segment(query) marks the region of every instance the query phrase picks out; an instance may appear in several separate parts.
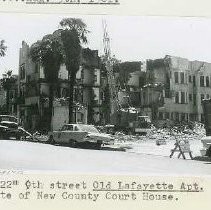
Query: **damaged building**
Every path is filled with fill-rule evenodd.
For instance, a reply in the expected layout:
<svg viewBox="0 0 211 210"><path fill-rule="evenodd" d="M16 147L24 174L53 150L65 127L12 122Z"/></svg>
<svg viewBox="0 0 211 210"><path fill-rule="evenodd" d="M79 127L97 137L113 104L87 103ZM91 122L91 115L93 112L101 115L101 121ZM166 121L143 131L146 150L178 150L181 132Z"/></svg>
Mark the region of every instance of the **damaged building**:
<svg viewBox="0 0 211 210"><path fill-rule="evenodd" d="M189 61L188 59L179 57L171 56L166 56L164 59L148 60L147 65L147 84L143 87L142 92L142 102L143 112L151 116L152 118L161 120L165 119L169 119L175 121L204 121L203 115L202 104L203 99L209 99L211 95L211 63L204 62L200 61Z"/></svg>

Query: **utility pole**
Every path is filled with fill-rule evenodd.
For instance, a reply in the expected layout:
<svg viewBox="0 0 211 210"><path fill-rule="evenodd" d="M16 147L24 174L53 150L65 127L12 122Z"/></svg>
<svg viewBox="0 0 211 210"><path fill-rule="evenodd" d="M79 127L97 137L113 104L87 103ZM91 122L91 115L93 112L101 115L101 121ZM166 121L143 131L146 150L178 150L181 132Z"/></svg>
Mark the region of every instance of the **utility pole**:
<svg viewBox="0 0 211 210"><path fill-rule="evenodd" d="M120 107L118 99L118 92L116 89L115 76L114 78L113 65L111 56L110 39L107 29L107 24L105 20L103 20L103 31L104 33L103 38L104 52L105 58L105 62L107 74L108 83L109 87L110 99L110 121L113 123L115 123L115 118L114 114L120 109Z"/></svg>

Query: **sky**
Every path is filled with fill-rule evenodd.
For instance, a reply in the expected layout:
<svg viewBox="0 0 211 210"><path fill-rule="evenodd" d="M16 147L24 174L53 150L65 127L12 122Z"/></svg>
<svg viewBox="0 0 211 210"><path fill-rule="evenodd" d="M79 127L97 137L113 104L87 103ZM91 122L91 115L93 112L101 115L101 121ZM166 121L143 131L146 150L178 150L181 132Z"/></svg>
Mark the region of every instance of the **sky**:
<svg viewBox="0 0 211 210"><path fill-rule="evenodd" d="M102 20L105 19L108 26L108 30L111 40L111 49L116 58L122 61L140 61L150 59L162 58L166 55L172 55L187 58L190 60L197 60L211 62L211 19L205 18L164 17L120 16L99 16L95 15L89 16L40 15L36 14L14 14L0 13L0 40L4 39L8 48L5 57L0 57L0 77L6 70L13 70L13 74L18 72L19 58L19 50L23 40L27 42L30 45L40 39L45 35L51 33L59 28L59 23L63 18L72 17L81 18L87 25L87 27L90 32L88 35L88 43L85 47L99 50L100 56L103 52L103 33Z"/></svg>

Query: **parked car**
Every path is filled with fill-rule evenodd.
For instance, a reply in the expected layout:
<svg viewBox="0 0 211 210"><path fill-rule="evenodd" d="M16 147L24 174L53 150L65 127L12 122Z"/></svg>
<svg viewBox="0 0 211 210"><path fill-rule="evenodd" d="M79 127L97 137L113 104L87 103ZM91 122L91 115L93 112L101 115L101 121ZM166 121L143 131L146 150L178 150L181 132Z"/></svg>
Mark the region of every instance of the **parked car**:
<svg viewBox="0 0 211 210"><path fill-rule="evenodd" d="M32 135L23 128L18 125L18 123L9 121L1 121L0 124L2 130L3 128L3 134L1 138L4 139L10 139L25 140L33 137L32 136Z"/></svg>
<svg viewBox="0 0 211 210"><path fill-rule="evenodd" d="M81 124L65 124L62 128L61 130L57 131L49 132L49 141L51 144L60 143L66 143L70 145L71 147L75 147L82 143L91 143L95 144L96 148L100 149L103 143L104 144L108 144L113 143L113 138L108 134L100 133L95 126L91 125Z"/></svg>
<svg viewBox="0 0 211 210"><path fill-rule="evenodd" d="M7 137L8 127L0 125L0 139L6 139Z"/></svg>

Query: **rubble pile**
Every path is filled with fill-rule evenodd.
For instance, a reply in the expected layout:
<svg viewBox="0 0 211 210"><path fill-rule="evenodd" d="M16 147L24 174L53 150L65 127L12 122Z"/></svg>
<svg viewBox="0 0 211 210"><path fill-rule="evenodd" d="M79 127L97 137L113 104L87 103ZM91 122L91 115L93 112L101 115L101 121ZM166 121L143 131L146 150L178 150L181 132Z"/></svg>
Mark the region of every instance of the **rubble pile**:
<svg viewBox="0 0 211 210"><path fill-rule="evenodd" d="M45 135L38 132L35 132L33 135L33 139L34 141L43 142L47 142L49 138L48 135Z"/></svg>
<svg viewBox="0 0 211 210"><path fill-rule="evenodd" d="M183 127L183 128L175 126L170 128L166 128L158 129L154 127L152 128L151 132L146 135L147 136L133 135L127 135L123 133L119 132L115 133L115 138L117 143L124 143L129 141L130 142L137 142L142 141L140 142L154 140L154 141L159 140L166 140L170 141L175 140L201 140L202 137L204 137L206 132L205 133L204 125L200 123L194 123L194 125L193 129L191 129L186 126Z"/></svg>

